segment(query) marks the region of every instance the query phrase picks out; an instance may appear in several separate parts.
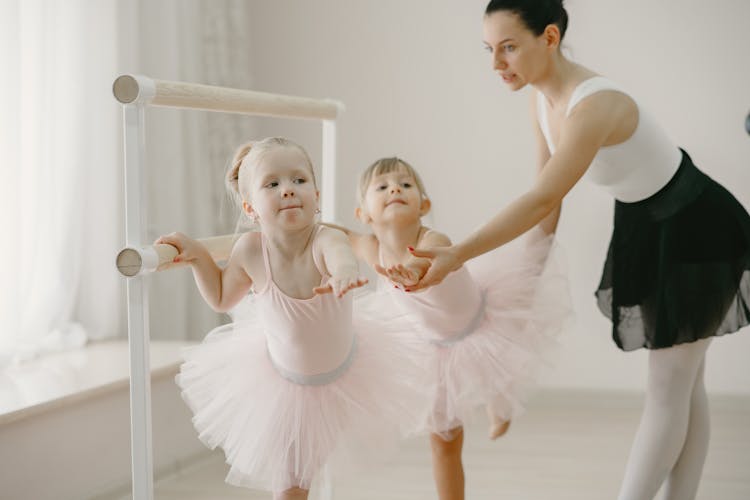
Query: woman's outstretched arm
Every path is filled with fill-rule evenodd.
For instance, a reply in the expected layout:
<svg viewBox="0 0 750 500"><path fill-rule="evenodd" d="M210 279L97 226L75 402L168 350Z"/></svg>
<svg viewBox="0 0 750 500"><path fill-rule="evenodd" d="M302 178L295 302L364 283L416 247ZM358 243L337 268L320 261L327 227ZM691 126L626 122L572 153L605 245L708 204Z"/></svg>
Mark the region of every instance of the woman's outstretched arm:
<svg viewBox="0 0 750 500"><path fill-rule="evenodd" d="M480 228L460 243L448 247L414 249L413 255L430 259L431 267L417 285L409 289L414 290L434 285L442 281L447 274L459 268L464 262L494 249L514 239L546 219L551 223L564 197L583 176L597 152L618 125L618 113L612 111L618 107L620 97L608 93L599 93L580 102L566 120L561 129L558 148L545 163L531 189L514 200Z"/></svg>
<svg viewBox="0 0 750 500"><path fill-rule="evenodd" d="M533 125L534 135L536 147L537 169L537 177L540 175L551 156L549 148L538 121L537 112L537 96L538 92L531 92L529 102L530 107L529 110ZM561 204L557 204L559 205L549 213L539 224L546 234L551 234L556 232L561 212Z"/></svg>

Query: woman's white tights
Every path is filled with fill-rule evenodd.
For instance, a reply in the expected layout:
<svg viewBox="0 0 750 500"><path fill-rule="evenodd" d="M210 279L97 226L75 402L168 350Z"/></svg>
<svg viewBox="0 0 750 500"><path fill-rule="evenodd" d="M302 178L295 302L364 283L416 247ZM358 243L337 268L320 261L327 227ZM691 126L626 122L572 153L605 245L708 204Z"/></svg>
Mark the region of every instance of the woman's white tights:
<svg viewBox="0 0 750 500"><path fill-rule="evenodd" d="M653 350L649 352L649 370L644 410L628 461L618 500L652 500L665 481L665 500L691 500L695 498L707 452L710 433L708 402L704 384L705 353L710 343L709 338L668 348Z"/></svg>

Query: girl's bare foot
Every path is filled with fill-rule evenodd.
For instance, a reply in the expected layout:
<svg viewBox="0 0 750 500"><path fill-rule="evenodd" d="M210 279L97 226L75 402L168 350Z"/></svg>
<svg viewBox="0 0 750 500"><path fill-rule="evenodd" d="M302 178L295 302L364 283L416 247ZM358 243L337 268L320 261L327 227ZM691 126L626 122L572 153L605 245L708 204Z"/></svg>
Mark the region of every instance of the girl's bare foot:
<svg viewBox="0 0 750 500"><path fill-rule="evenodd" d="M490 424L489 429L489 439L494 440L500 437L506 433L511 423L511 420L503 420L495 417Z"/></svg>
<svg viewBox="0 0 750 500"><path fill-rule="evenodd" d="M489 403L486 408L489 421L489 439L494 440L505 434L510 426L511 420L506 420L496 415L492 410Z"/></svg>

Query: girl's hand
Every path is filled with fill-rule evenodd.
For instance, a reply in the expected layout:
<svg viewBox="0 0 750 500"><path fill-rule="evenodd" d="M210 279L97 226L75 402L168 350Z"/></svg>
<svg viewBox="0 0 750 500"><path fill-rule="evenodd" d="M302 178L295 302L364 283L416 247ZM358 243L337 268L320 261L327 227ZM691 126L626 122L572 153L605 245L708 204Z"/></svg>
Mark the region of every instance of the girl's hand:
<svg viewBox="0 0 750 500"><path fill-rule="evenodd" d="M180 232L175 232L170 234L159 237L154 243L154 245L163 244L167 244L177 248L178 254L173 258L173 262L184 262L189 264L194 262L205 253L205 249L202 244Z"/></svg>
<svg viewBox="0 0 750 500"><path fill-rule="evenodd" d="M352 289L360 287L364 285L369 281L366 278L355 273L349 276L339 277L332 276L322 285L313 289L313 293L317 295L332 293L340 298L347 292Z"/></svg>
<svg viewBox="0 0 750 500"><path fill-rule="evenodd" d="M413 291L422 289L439 284L448 274L460 268L463 263L459 257L457 248L454 244L453 246L435 247L420 249L409 248L410 253L414 256L429 259L431 263L427 271L421 279L416 285L405 288L406 291Z"/></svg>
<svg viewBox="0 0 750 500"><path fill-rule="evenodd" d="M408 288L417 285L426 268L418 268L411 266L404 266L402 263L385 268L376 263L375 269L378 273L388 278L396 286L400 285L400 288Z"/></svg>

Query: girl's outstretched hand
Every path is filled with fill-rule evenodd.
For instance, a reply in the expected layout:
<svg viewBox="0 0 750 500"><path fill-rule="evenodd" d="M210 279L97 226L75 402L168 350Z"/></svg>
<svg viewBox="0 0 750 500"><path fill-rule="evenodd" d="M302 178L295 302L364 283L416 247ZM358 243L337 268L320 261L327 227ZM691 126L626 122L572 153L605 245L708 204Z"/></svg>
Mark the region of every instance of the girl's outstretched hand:
<svg viewBox="0 0 750 500"><path fill-rule="evenodd" d="M313 293L317 295L332 293L340 298L347 292L355 288L358 288L368 283L368 279L355 273L354 275L343 277L339 277L331 276L326 282L326 283L313 289Z"/></svg>
<svg viewBox="0 0 750 500"><path fill-rule="evenodd" d="M399 264L385 268L375 263L374 269L380 274L386 277L395 285L405 289L417 285L423 273L416 269Z"/></svg>
<svg viewBox="0 0 750 500"><path fill-rule="evenodd" d="M173 246L177 249L178 253L174 258L172 262L181 262L190 263L198 259L206 251L202 244L180 232L175 232L159 237L154 243L154 245L163 244L167 244Z"/></svg>
<svg viewBox="0 0 750 500"><path fill-rule="evenodd" d="M438 284L450 273L460 268L463 263L459 257L456 246L434 247L419 249L409 248L410 253L414 256L429 259L431 263L427 271L421 279L416 285L406 287L405 290L410 292L430 287Z"/></svg>

